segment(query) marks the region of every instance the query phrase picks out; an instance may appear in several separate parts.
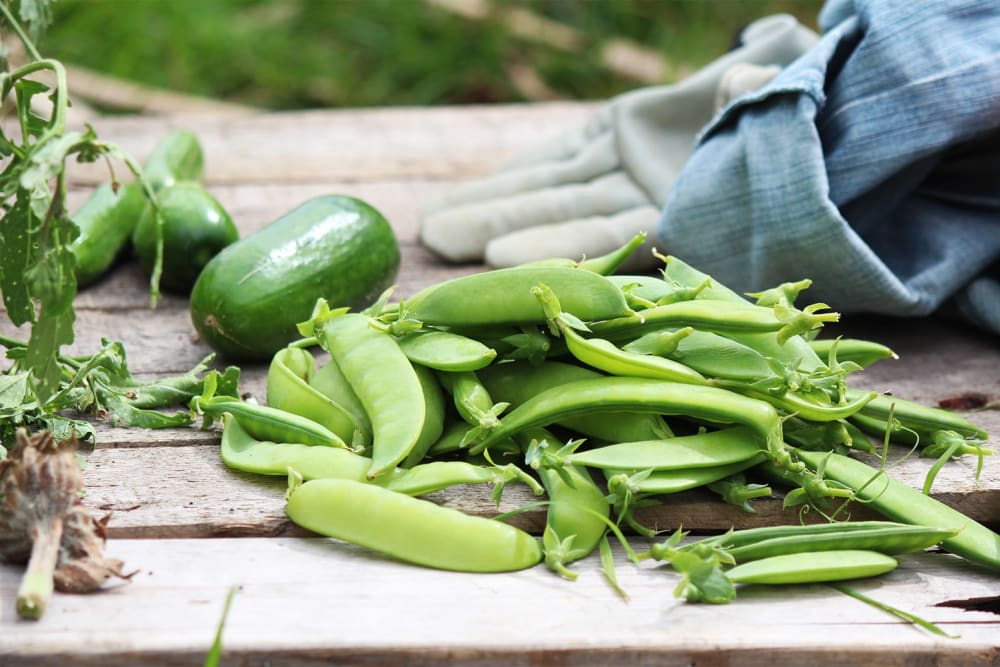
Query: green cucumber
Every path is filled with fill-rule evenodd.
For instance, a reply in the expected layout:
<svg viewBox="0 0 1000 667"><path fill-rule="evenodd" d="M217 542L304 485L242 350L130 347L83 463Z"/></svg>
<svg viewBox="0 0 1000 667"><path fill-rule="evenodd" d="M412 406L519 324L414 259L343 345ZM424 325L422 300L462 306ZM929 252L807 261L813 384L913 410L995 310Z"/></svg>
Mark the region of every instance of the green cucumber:
<svg viewBox="0 0 1000 667"><path fill-rule="evenodd" d="M175 130L163 137L157 144L143 165L143 176L155 191L182 181L200 181L203 175L204 163L203 151L196 135L186 130Z"/></svg>
<svg viewBox="0 0 1000 667"><path fill-rule="evenodd" d="M164 290L188 295L203 267L220 251L239 239L238 229L224 208L201 184L193 182L176 182L159 190L156 197L163 220L163 266L160 284ZM148 203L132 235L133 246L140 263L147 272L152 272L156 257L156 215L153 205Z"/></svg>
<svg viewBox="0 0 1000 667"><path fill-rule="evenodd" d="M72 217L80 232L72 245L76 260L76 273L78 286L82 287L93 283L110 268L126 246L146 203L146 199L138 185L121 184L116 191L110 183L104 183L95 189L92 195Z"/></svg>
<svg viewBox="0 0 1000 667"><path fill-rule="evenodd" d="M227 247L205 266L191 293L190 308L193 324L204 341L218 352L232 359L265 360L299 336L296 325L309 319L318 298L325 298L332 306L367 307L395 280L400 260L398 243L391 225L375 208L356 198L340 195L327 195L310 199L254 234Z"/></svg>

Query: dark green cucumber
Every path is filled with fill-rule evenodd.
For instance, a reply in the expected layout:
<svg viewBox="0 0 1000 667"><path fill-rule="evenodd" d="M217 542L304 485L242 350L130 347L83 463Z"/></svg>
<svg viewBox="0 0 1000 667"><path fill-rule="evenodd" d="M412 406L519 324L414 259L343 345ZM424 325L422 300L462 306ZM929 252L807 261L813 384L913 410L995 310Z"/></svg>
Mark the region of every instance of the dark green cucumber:
<svg viewBox="0 0 1000 667"><path fill-rule="evenodd" d="M116 191L109 182L96 188L91 196L71 219L81 231L72 246L76 259L76 273L78 285L82 287L94 282L109 269L127 244L146 204L146 200L140 188L132 184L121 184Z"/></svg>
<svg viewBox="0 0 1000 667"><path fill-rule="evenodd" d="M201 184L193 182L177 182L159 189L156 197L163 220L163 267L159 285L165 290L188 295L203 267L222 249L238 240L239 234L236 226L224 208ZM152 271L156 256L156 218L154 206L147 204L132 237L133 245L140 263L148 273Z"/></svg>
<svg viewBox="0 0 1000 667"><path fill-rule="evenodd" d="M361 308L373 302L395 279L400 261L398 242L391 226L378 211L365 202L349 196L327 195L308 200L258 232L224 249L204 268L191 293L190 306L193 324L203 339L218 352L233 359L266 360L299 335L295 325L310 318L317 299L324 298L334 307Z"/></svg>
<svg viewBox="0 0 1000 667"><path fill-rule="evenodd" d="M204 164L203 150L195 134L186 130L175 130L163 137L157 144L143 165L143 175L153 189L158 190L180 181L198 181L202 179Z"/></svg>

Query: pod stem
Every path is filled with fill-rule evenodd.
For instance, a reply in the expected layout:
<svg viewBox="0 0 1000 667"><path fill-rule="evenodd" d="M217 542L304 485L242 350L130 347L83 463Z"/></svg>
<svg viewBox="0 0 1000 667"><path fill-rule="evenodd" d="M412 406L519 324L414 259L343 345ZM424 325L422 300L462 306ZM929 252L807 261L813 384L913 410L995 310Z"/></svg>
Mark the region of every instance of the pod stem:
<svg viewBox="0 0 1000 667"><path fill-rule="evenodd" d="M18 591L16 605L18 615L22 618L34 620L41 618L54 589L54 582L53 578L58 558L63 531L63 521L60 515L34 527L32 549L29 561Z"/></svg>

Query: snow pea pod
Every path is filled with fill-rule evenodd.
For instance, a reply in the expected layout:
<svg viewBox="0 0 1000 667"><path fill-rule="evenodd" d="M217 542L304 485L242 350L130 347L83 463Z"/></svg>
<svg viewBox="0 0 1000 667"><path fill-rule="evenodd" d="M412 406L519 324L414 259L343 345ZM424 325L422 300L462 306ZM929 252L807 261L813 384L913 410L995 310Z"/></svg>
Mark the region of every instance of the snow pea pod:
<svg viewBox="0 0 1000 667"><path fill-rule="evenodd" d="M989 438L989 433L956 413L924 405L917 402L890 396L879 394L860 410L858 414L874 417L887 422L891 417L906 427L924 431L945 430L952 430L963 436L984 439ZM848 388L845 393L846 400L853 401L865 392L856 389Z"/></svg>
<svg viewBox="0 0 1000 667"><path fill-rule="evenodd" d="M819 402L796 392L788 391L776 395L766 391L762 391L750 385L735 381L717 379L712 381L713 386L724 388L771 404L790 413L794 413L805 419L817 422L825 422L845 419L855 414L878 397L877 392L852 392L849 402L836 404Z"/></svg>
<svg viewBox="0 0 1000 667"><path fill-rule="evenodd" d="M590 328L596 334L614 341L635 338L651 331L667 327L691 326L703 330L718 332L776 332L786 325L775 316L772 309L747 304L743 305L724 301L692 300L671 303L646 309L637 313L593 323ZM564 307L565 311L580 316L568 307Z"/></svg>
<svg viewBox="0 0 1000 667"><path fill-rule="evenodd" d="M297 443L272 442L254 439L228 412L224 417L220 451L223 462L231 468L252 473L273 476L287 476L289 468L296 470L305 480L337 478L366 482L371 459L343 449L310 446ZM397 468L367 483L379 485L397 492L415 496L428 494L461 484L503 484L514 479L527 482L535 489L537 484L514 466L496 467L481 466L461 461L443 461L418 465L407 469Z"/></svg>
<svg viewBox="0 0 1000 667"><path fill-rule="evenodd" d="M701 545L714 545L736 548L754 544L766 540L786 537L790 535L798 535L821 536L832 533L840 534L857 530L862 531L911 525L893 521L879 520L826 522L803 524L773 525L730 531L726 533L703 538L687 544L681 548L694 549Z"/></svg>
<svg viewBox="0 0 1000 667"><path fill-rule="evenodd" d="M425 417L423 425L416 442L401 462L404 467L410 467L419 463L433 444L439 440L443 432L445 416L445 400L443 391L433 371L426 367L414 364L413 369L419 380L423 396Z"/></svg>
<svg viewBox="0 0 1000 667"><path fill-rule="evenodd" d="M739 424L749 427L778 465L799 470L803 465L793 462L782 440L781 420L776 410L765 402L739 395L722 389L643 378L605 377L591 380L583 380L556 387L540 393L515 408L501 420L501 425L471 449L474 454L502 439L527 428L546 425L568 416L585 412L631 411L670 415L683 415L716 423Z"/></svg>
<svg viewBox="0 0 1000 667"><path fill-rule="evenodd" d="M826 478L840 483L853 490L858 499L881 514L896 521L959 531L956 535L942 541L942 548L972 561L986 565L994 569L1000 569L1000 535L962 513L881 471L853 458L833 453L822 453L803 450L794 450L797 457L813 470L821 467Z"/></svg>
<svg viewBox="0 0 1000 667"><path fill-rule="evenodd" d="M866 367L882 359L898 359L898 355L890 348L877 342L860 339L844 338L828 338L809 340L809 345L817 355L826 359L836 345L836 356L839 361L851 361L862 367Z"/></svg>
<svg viewBox="0 0 1000 667"><path fill-rule="evenodd" d="M346 442L363 448L365 444L361 438L355 438L361 434L352 415L335 402L310 385L306 380L315 373L315 359L309 351L301 348L286 347L276 353L269 366L266 378L266 401L269 406L308 418L326 427Z"/></svg>
<svg viewBox="0 0 1000 667"><path fill-rule="evenodd" d="M551 469L543 468L537 471L550 501L547 511L545 532L543 538L546 566L570 579L576 579L576 573L565 567L570 563L590 555L594 550L607 530L607 520L610 515L610 506L602 489L596 485L587 470L572 465L563 467L561 474Z"/></svg>
<svg viewBox="0 0 1000 667"><path fill-rule="evenodd" d="M607 373L614 375L660 379L696 384L707 384L706 379L699 372L673 360L658 356L638 354L621 349L608 340L600 338L585 338L569 327L558 321L560 330L566 342L569 352L579 361Z"/></svg>
<svg viewBox="0 0 1000 667"><path fill-rule="evenodd" d="M466 371L474 371L489 365L498 354L495 350L474 339L455 333L437 330L416 331L398 338L399 346L411 362L437 370L457 372Z"/></svg>
<svg viewBox="0 0 1000 667"><path fill-rule="evenodd" d="M773 374L763 355L754 349L740 342L712 332L689 328L684 330L668 329L653 331L623 346L626 351L662 356L680 363L702 374L714 377L749 382L769 377ZM678 338L681 331L687 332Z"/></svg>
<svg viewBox="0 0 1000 667"><path fill-rule="evenodd" d="M606 278L593 272L564 267L514 267L472 274L436 284L419 293L406 303L407 316L427 324L454 327L463 327L502 324L542 324L546 321L541 307L530 290L539 283L545 283L554 290L566 310L586 321L600 320L625 316L631 313L620 290Z"/></svg>
<svg viewBox="0 0 1000 667"><path fill-rule="evenodd" d="M494 365L480 371L477 375L494 399L516 406L528 401L537 394L579 380L606 377L599 372L577 365L559 361L546 361L539 364L517 362ZM663 438L673 434L660 415L623 410L597 414L574 414L556 419L555 424L603 442L622 442Z"/></svg>
<svg viewBox="0 0 1000 667"><path fill-rule="evenodd" d="M725 465L690 468L655 470L631 482L636 492L653 495L666 495L700 487L725 478L754 466L766 459L766 455L761 452L749 459ZM609 478L618 473L632 474L638 470L632 469L606 469L605 476Z"/></svg>
<svg viewBox="0 0 1000 667"><path fill-rule="evenodd" d="M575 452L564 457L569 464L605 469L656 470L673 470L704 467L713 467L744 462L762 453L760 441L754 431L744 425L665 439L620 443Z"/></svg>
<svg viewBox="0 0 1000 667"><path fill-rule="evenodd" d="M554 266L567 267L594 272L601 275L608 276L618 269L645 241L647 236L645 232L640 232L623 245L601 256L576 260L560 257L548 258L519 265L523 267L531 267Z"/></svg>
<svg viewBox="0 0 1000 667"><path fill-rule="evenodd" d="M727 578L734 583L753 584L790 584L817 583L878 576L896 568L899 562L892 557L875 551L845 550L797 553L769 557L735 566L725 573Z"/></svg>
<svg viewBox="0 0 1000 667"><path fill-rule="evenodd" d="M370 325L368 316L352 313L341 313L322 323L320 341L340 369L372 421L373 433L372 455L373 463L368 475L371 479L389 471L406 457L420 439L426 417L426 404L420 378L391 335Z"/></svg>
<svg viewBox="0 0 1000 667"><path fill-rule="evenodd" d="M289 466L299 471L306 479L340 477L364 481L371 462L370 458L355 454L346 449L314 446L295 442L279 442L256 438L249 433L231 413L224 413L220 451L223 462L231 468L257 474L287 476Z"/></svg>
<svg viewBox="0 0 1000 667"><path fill-rule="evenodd" d="M766 357L771 357L796 366L806 373L824 367L824 362L801 336L794 336L783 342L779 342L775 333L770 332L758 333L728 331L725 335L754 349ZM690 288L701 286L710 276L690 266L675 256L666 256L664 260L664 276L668 280ZM709 284L699 291L695 299L727 301L735 305L757 307L742 296L717 281L710 280Z"/></svg>
<svg viewBox="0 0 1000 667"><path fill-rule="evenodd" d="M456 373L440 373L439 377L446 390L450 392L455 406L459 414L471 427L462 438L460 445L464 446L488 432L499 425L499 415L510 405L506 403L494 403L488 391L474 371Z"/></svg>
<svg viewBox="0 0 1000 667"><path fill-rule="evenodd" d="M369 548L407 562L440 569L481 573L514 571L529 568L540 562L543 556L541 544L529 534L509 524L494 520L465 514L457 510L395 492L378 486L349 480L326 479L309 481L289 490L286 512L295 523L317 533Z"/></svg>
<svg viewBox="0 0 1000 667"><path fill-rule="evenodd" d="M317 369L313 375L307 379L309 384L349 413L359 431L357 441L364 446L365 450L370 450L372 439L372 426L364 407L343 375L335 361L330 360Z"/></svg>
<svg viewBox="0 0 1000 667"><path fill-rule="evenodd" d="M251 434L257 439L281 442L297 442L305 445L324 446L347 449L348 445L338 436L325 427L307 418L279 409L248 402L228 396L213 396L209 398L199 397L192 399L191 406L193 410L211 419L220 419L228 412Z"/></svg>
<svg viewBox="0 0 1000 667"><path fill-rule="evenodd" d="M740 546L726 547L726 551L738 563L784 554L845 549L858 549L876 551L890 555L894 555L921 551L957 534L956 530L936 527L892 523L888 525L837 531L831 530L818 533L814 531L801 530L799 526L789 526L784 535L777 535Z"/></svg>

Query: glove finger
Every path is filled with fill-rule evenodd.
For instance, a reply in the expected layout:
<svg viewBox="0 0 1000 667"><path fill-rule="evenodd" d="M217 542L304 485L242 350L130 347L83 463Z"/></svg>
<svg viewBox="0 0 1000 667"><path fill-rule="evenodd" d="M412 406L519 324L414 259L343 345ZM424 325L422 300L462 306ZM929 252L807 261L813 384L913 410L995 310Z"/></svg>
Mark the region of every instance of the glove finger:
<svg viewBox="0 0 1000 667"><path fill-rule="evenodd" d="M486 201L517 194L572 183L586 183L613 171L619 166L613 138L611 132L605 132L565 160L525 166L498 172L484 178L458 186L424 209L425 216L451 207Z"/></svg>
<svg viewBox="0 0 1000 667"><path fill-rule="evenodd" d="M605 104L596 110L585 123L579 125L532 149L527 150L519 154L500 167L500 171L553 162L559 162L571 159L597 138L609 132L612 126L613 116L611 105Z"/></svg>
<svg viewBox="0 0 1000 667"><path fill-rule="evenodd" d="M647 232L647 241L629 257L619 270L625 273L645 270L654 267L658 262L651 252L656 242L654 234L660 214L659 209L646 205L609 216L601 216L579 219L524 229L496 238L487 245L485 253L486 263L497 268L512 266L554 257L566 257L579 260L585 257L595 257L609 252L623 245L639 232Z"/></svg>
<svg viewBox="0 0 1000 667"><path fill-rule="evenodd" d="M651 203L623 173L617 172L584 184L572 184L524 193L510 197L453 207L428 216L423 221L420 231L420 241L432 251L449 261L470 261L482 258L486 245L490 240L520 229L580 218L612 214Z"/></svg>

